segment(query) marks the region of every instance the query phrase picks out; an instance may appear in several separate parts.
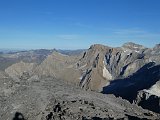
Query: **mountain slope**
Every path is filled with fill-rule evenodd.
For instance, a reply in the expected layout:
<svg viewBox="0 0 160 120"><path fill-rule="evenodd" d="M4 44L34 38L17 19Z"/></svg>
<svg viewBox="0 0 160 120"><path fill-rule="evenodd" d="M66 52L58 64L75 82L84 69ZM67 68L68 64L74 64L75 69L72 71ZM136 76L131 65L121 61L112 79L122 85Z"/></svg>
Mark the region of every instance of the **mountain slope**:
<svg viewBox="0 0 160 120"><path fill-rule="evenodd" d="M79 59L75 56L70 56L59 53L55 51L56 52L54 52L45 59L35 70L35 74L37 74L41 77L44 76L48 76L53 77L58 79L62 79L68 81L76 83L78 81L80 74L78 70L76 70L76 60Z"/></svg>

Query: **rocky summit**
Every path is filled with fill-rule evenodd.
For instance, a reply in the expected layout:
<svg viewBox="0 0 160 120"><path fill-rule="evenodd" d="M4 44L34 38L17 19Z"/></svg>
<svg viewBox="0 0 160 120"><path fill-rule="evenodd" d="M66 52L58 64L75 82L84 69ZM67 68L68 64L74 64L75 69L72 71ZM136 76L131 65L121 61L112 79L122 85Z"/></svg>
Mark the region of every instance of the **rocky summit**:
<svg viewBox="0 0 160 120"><path fill-rule="evenodd" d="M42 49L38 50L24 51L0 54L0 120L75 120L148 120L158 120L160 117L160 53L160 44L155 45L153 48L147 48L141 45L129 42L122 45L122 47L113 47L97 44L93 45L87 50L70 51L58 50L46 50Z"/></svg>

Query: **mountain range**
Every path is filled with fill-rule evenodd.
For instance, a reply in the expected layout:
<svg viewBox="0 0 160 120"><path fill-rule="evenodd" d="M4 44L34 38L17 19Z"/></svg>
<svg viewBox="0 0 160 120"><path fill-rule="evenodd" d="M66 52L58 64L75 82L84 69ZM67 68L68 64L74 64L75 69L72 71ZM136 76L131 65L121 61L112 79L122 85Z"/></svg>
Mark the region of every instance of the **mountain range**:
<svg viewBox="0 0 160 120"><path fill-rule="evenodd" d="M87 104L89 108L83 109L83 113L86 109L93 112L87 112L88 116L82 113L80 119L88 120L97 117L97 120L102 119L140 119L158 119L160 111L160 44L155 45L153 48L149 48L133 43L129 42L119 47L111 47L99 44L91 45L89 49L72 51L68 50L55 50L57 49L49 50L41 49L37 50L21 51L0 54L0 62L1 100L1 117L5 119L12 116L7 110L13 113L19 110L24 112L28 119L35 119L39 120L40 118L45 120L44 115L47 114L46 106L50 105L54 106L58 102L52 102L57 99L62 102L71 101L62 105L70 106L70 108L75 117L78 117L77 109L73 107L75 103L79 107L83 98L90 102L93 101L96 107L93 111L90 107L92 107ZM37 108L33 110L32 106L27 107L29 101ZM65 114L67 120L71 119L71 116ZM27 95L32 98L22 98L20 97ZM105 105L110 112L104 112L105 106ZM133 110L126 110L128 107L133 108ZM100 108L99 112L94 111L98 110L98 105ZM37 100L36 96L40 98L42 100ZM28 112L31 107L32 113ZM81 107L86 107L83 103ZM119 115L115 113L120 111ZM50 107L48 111L52 111ZM97 113L101 114L96 116ZM13 101L15 98L15 104ZM38 103L34 103L36 100ZM49 99L54 99L53 101ZM32 92L34 93L27 93Z"/></svg>

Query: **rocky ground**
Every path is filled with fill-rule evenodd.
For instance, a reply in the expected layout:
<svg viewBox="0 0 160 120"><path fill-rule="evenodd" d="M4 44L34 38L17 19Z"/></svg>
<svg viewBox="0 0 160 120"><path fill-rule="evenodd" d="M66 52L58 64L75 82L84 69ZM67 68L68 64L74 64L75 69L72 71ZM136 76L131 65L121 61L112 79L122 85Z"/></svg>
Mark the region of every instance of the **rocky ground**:
<svg viewBox="0 0 160 120"><path fill-rule="evenodd" d="M1 79L0 88L1 88L0 97L0 120L12 120L15 117L20 116L25 118L25 120L102 120L113 119L117 120L140 119L158 119L160 117L159 114L154 113L150 111L143 109L134 104L131 104L127 101L120 98L116 98L115 96L111 95L104 95L100 93L96 93L91 91L85 91L73 85L67 83L61 80L51 78L47 78L39 80L38 78L34 77L28 79L22 79L18 82L16 82L10 78ZM17 120L23 120L22 118Z"/></svg>

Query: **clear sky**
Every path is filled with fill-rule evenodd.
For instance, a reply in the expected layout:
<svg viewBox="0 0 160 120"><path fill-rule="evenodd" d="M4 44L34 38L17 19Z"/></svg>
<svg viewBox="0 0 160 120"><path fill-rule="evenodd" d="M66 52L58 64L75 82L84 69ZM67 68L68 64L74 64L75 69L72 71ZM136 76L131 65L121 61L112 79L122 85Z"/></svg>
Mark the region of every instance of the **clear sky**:
<svg viewBox="0 0 160 120"><path fill-rule="evenodd" d="M155 43L160 43L160 0L0 0L0 48L16 48L29 49L46 48L69 49L73 49L88 48L92 44L97 44L97 43L115 47L116 46L120 46L124 43L130 41L138 43L148 47L153 47Z"/></svg>

